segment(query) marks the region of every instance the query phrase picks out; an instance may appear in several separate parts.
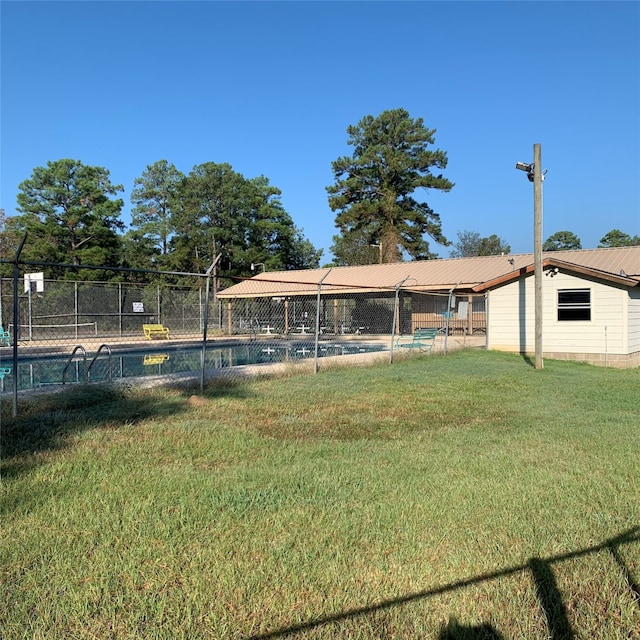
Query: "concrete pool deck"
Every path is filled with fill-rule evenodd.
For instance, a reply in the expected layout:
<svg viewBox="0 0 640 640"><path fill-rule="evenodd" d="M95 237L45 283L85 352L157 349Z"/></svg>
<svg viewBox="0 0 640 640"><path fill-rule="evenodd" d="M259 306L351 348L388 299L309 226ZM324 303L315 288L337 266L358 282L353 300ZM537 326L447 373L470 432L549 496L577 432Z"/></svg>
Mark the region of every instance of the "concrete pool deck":
<svg viewBox="0 0 640 640"><path fill-rule="evenodd" d="M95 353L102 345L106 345L115 352L129 350L156 351L168 347L175 349L181 346L194 348L202 345L202 336L195 334L186 334L175 337L149 340L141 336L113 336L91 337L51 340L18 340L18 358L40 355L70 354L76 346L81 346L88 352ZM216 348L241 343L275 343L314 342L314 335L290 334L286 336L274 334L270 335L261 334L256 336L248 335L218 336L208 337L207 348ZM434 352L444 351L446 341L446 351L463 348L480 348L485 346L487 338L483 335L466 335L454 334L449 336L439 335L433 348ZM370 334L356 334L342 335L322 334L319 339L319 344L339 344L360 343L390 346L391 340L390 335ZM6 362L12 358L13 347L1 346L0 351L0 359Z"/></svg>
<svg viewBox="0 0 640 640"><path fill-rule="evenodd" d="M305 350L309 350L307 357L298 359L294 357L282 362L264 362L226 366L208 366L203 373L206 382L241 380L259 377L290 375L313 372L315 360L313 356L314 336L250 336L217 336L207 340L207 351L244 346L271 346L275 347L304 345ZM153 340L128 336L106 341L102 338L96 339L57 341L53 344L49 341L33 341L27 344L18 343L18 365L40 358L53 358L72 354L74 348L80 343L86 352L87 361L93 359L102 345L107 344L113 357L126 356L132 353L147 354L184 349L196 350L203 345L200 336L189 335L171 339ZM353 366L366 366L389 363L391 336L360 334L345 336L323 335L319 341L318 371L336 367ZM161 386L187 387L192 388L201 381L202 369L165 373L161 372L114 378L113 383L145 388ZM485 336L438 335L431 354L440 354L468 348L485 349ZM345 347L349 346L378 347L375 351L329 355L326 348ZM64 385L51 382L40 388L36 387L21 389L19 394L49 392L64 389ZM0 364L12 365L13 347L2 347L0 351ZM414 354L405 349L396 349L394 345L393 360L396 361L424 353L418 351ZM1 384L0 397L11 393L12 383L10 387ZM82 358L83 354L80 350L74 356L74 360Z"/></svg>

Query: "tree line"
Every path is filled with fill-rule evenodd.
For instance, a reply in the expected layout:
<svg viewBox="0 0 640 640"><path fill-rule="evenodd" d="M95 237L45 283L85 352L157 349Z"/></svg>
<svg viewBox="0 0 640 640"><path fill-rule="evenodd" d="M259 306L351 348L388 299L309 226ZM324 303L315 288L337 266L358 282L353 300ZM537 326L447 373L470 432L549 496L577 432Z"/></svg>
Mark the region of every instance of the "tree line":
<svg viewBox="0 0 640 640"><path fill-rule="evenodd" d="M217 259L217 274L221 279L253 275L256 264L269 271L318 267L323 252L314 247L281 204L281 192L265 176L246 178L227 164L203 163L186 175L165 159L148 165L131 189L131 222L127 231L121 218L123 185L114 184L106 167L84 165L80 160L62 159L37 168L19 186L16 209L20 214L0 222L0 257L11 258L26 232L29 239L22 250L21 259L51 263L202 273ZM414 196L417 189L450 190L454 185L439 172L447 163L447 153L433 148L435 130L426 128L421 118L414 119L402 108L363 118L356 126L348 126L348 143L354 147L353 156L338 158L332 165L335 183L327 187L329 207L336 213L335 224L340 233L334 238L335 264L358 263L358 243L377 244L381 262L434 257L425 235L444 245L450 244L442 233L439 214ZM107 272L85 271L69 274L51 265L46 276L109 280L114 275Z"/></svg>
<svg viewBox="0 0 640 640"><path fill-rule="evenodd" d="M165 159L150 164L134 182L130 195L131 222L127 230L121 218L123 185L113 184L107 168L85 165L79 160L61 159L36 168L19 186L17 209L20 215L0 219L0 258L10 259L27 233L21 259L54 264L95 265L154 271L203 273L215 262L218 279L253 276L256 265L265 270L318 268L323 251L315 248L282 205L281 191L264 176L247 178L225 163L203 162L186 175ZM393 109L374 117L369 115L346 129L353 154L332 161L334 183L326 187L329 207L336 215L334 223L340 233L333 236L334 266L437 258L427 238L443 246L452 246L451 257L510 253L510 246L495 234L485 238L472 231L459 231L457 244L444 237L440 217L420 196L432 189L448 192L456 185L441 174L448 164L447 152L433 147L435 130L426 127L422 118L413 119L405 109ZM121 272L86 270L72 272L50 265L45 277L102 280L125 278ZM572 232L562 231L547 238L545 250L580 248L580 241ZM640 244L640 239L614 229L602 238L601 247ZM11 265L0 265L6 276Z"/></svg>
<svg viewBox="0 0 640 640"><path fill-rule="evenodd" d="M126 231L120 216L125 202L118 196L124 187L112 183L109 171L103 167L89 166L77 160L61 159L35 169L31 177L20 184L17 202L20 215L6 219L2 231L2 258L11 257L26 233L28 238L20 258L26 260L75 265L93 265L144 270L203 273L217 257L218 274L220 278L252 275L251 265L258 263L275 270L297 269L317 266L322 252L315 249L282 206L280 199L281 192L263 176L250 179L233 170L229 164L204 163L196 166L187 176L165 159L147 166L140 177L136 178L130 196L132 207L130 228ZM74 273L55 267L48 267L47 278L72 277L76 279L110 279L124 276L107 271L79 270Z"/></svg>
<svg viewBox="0 0 640 640"><path fill-rule="evenodd" d="M465 230L457 233L458 241L454 243L450 253L450 257L462 257L485 256L507 254L511 251L510 245L504 240L496 235L492 235L488 237L482 237L478 232ZM582 249L582 245L578 236L570 231L560 231L552 234L545 240L542 247L543 251L561 251ZM605 234L599 241L598 248L636 246L640 245L640 235L632 236L618 229L613 229Z"/></svg>

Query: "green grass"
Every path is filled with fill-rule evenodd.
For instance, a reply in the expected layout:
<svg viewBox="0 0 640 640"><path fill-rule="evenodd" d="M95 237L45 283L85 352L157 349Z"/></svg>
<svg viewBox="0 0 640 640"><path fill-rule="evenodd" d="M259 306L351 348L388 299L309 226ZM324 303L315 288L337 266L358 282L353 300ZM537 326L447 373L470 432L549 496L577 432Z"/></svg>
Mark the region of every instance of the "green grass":
<svg viewBox="0 0 640 640"><path fill-rule="evenodd" d="M640 370L622 371L548 360L541 371L514 355L468 351L448 355L411 358L394 363L208 388L203 401L189 400L189 390L123 390L96 387L38 399L20 407L20 420L2 417L3 456L0 636L5 640L74 638L372 638L619 640L640 637L640 408Z"/></svg>

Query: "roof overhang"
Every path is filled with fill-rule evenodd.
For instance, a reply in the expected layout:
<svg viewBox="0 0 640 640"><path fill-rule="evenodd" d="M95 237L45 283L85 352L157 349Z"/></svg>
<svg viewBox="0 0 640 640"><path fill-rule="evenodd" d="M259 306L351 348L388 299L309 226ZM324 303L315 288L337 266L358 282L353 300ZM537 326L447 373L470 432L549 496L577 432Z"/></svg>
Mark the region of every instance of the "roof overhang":
<svg viewBox="0 0 640 640"><path fill-rule="evenodd" d="M534 272L534 254L523 254L488 256L338 267L260 273L251 278L245 279L218 293L219 299L282 298L298 298L314 296L319 292L337 297L357 294L372 297L388 297L398 290L420 294L447 294L453 290L460 293L481 293L527 276ZM634 288L640 286L640 246L632 247L546 252L542 256L544 269L553 268L579 277L595 279L617 287Z"/></svg>
<svg viewBox="0 0 640 640"><path fill-rule="evenodd" d="M625 275L619 275L552 258L547 258L542 261L542 269L556 268L569 273L577 274L610 282L627 287L631 287L640 286L640 280L636 278ZM531 264L483 283L478 284L472 288L474 292L482 292L496 288L518 279L523 276L527 276L534 273L534 264Z"/></svg>
<svg viewBox="0 0 640 640"><path fill-rule="evenodd" d="M280 298L313 296L318 294L318 282L289 282L266 278L262 278L258 276L241 282L242 286L234 285L231 291L222 290L216 296L221 299ZM405 292L422 293L447 293L452 289L458 292L471 292L478 283L431 283L427 285L414 284L410 280L400 286L363 286L332 283L321 284L321 292L323 296L329 295L334 297L361 294L376 296L393 295L398 288Z"/></svg>

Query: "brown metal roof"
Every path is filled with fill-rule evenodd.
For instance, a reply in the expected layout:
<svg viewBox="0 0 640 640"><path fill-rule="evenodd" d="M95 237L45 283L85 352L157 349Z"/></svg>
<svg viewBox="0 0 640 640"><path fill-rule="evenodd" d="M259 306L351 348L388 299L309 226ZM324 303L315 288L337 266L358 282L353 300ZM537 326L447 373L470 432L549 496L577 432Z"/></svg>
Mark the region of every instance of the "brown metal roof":
<svg viewBox="0 0 640 640"><path fill-rule="evenodd" d="M322 293L349 293L375 291L393 291L404 280L403 289L426 291L447 291L451 288L480 291L500 284L520 275L531 271L533 267L533 253L434 260L291 271L265 272L222 291L217 295L221 298L241 298L275 296L309 295L317 292L318 285L322 279ZM640 246L632 247L545 252L543 258L546 264L552 264L565 270L606 278L627 286L640 286Z"/></svg>

